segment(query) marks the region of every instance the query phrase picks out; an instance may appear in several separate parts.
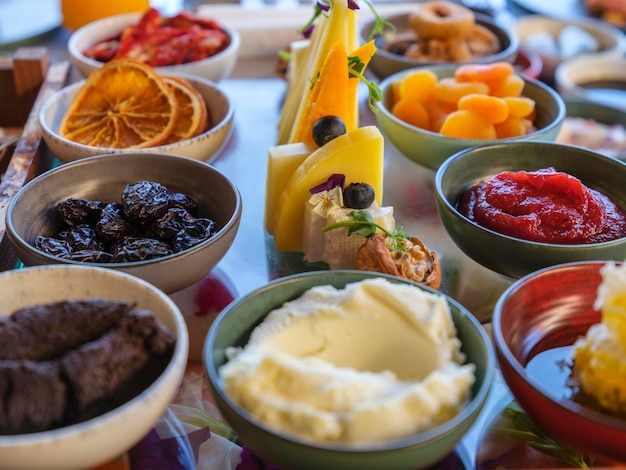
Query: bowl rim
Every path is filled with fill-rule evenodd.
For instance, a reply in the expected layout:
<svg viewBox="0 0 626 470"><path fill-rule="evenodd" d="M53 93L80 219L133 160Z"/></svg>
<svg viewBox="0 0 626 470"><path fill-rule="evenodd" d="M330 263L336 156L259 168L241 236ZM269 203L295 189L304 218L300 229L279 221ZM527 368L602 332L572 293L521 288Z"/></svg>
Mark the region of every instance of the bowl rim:
<svg viewBox="0 0 626 470"><path fill-rule="evenodd" d="M442 181L448 168L457 161L473 151L478 149L479 147L475 147L462 150L452 155L444 161L435 174L434 184L435 194L437 198L449 213L453 214L456 219L478 231L483 232L491 236L507 240L513 243L523 243L529 246L533 246L565 251L578 250L580 251L598 247L606 247L623 243L626 239L626 236L612 240L603 242L582 244L568 244L539 242L515 237L498 232L483 226L471 220L459 212L456 207L448 198L445 194ZM517 141L514 145L553 146L566 147L582 153L590 154L595 157L606 159L610 162L616 162L626 168L626 162L596 152L572 145L558 143L554 142L534 141ZM493 148L505 146L505 142L500 143L492 143L481 146L479 148Z"/></svg>
<svg viewBox="0 0 626 470"><path fill-rule="evenodd" d="M564 398L560 399L556 398L536 379L526 369L514 356L503 336L501 321L504 304L512 294L522 289L527 282L536 280L562 270L576 270L582 268L602 267L608 261L578 261L574 262L563 263L540 269L516 280L504 290L494 306L492 322L492 334L494 346L497 352L501 354L517 376L521 378L544 398L559 408L592 421L602 423L621 431L626 432L626 420L618 418L590 409L571 400Z"/></svg>
<svg viewBox="0 0 626 470"><path fill-rule="evenodd" d="M512 137L500 139L496 141L489 141L478 139L473 139L445 137L439 133L416 127L403 121L392 114L385 103L386 98L391 89L394 82L415 71L428 69L434 71L435 73L443 71L453 71L462 64L454 64L448 63L444 64L422 65L399 71L392 74L381 81L380 86L383 98L379 101L375 103L376 108L390 121L396 125L408 131L420 133L435 138L447 138L461 145L469 147L478 146L489 145L493 142L501 143L518 142L532 139L536 136L551 131L556 127L561 126L566 114L566 107L563 99L553 88L539 80L517 73L525 82L525 87L529 84L548 94L553 100L556 105L557 109L556 117L547 125L521 137Z"/></svg>
<svg viewBox="0 0 626 470"><path fill-rule="evenodd" d="M148 396L154 394L155 390L162 387L164 383L179 374L182 380L182 371L187 360L189 342L186 324L182 313L176 303L163 292L151 284L133 275L97 266L91 266L63 264L64 265L46 265L26 267L16 270L0 272L0 278L16 275L27 275L31 271L70 270L98 271L107 276L122 278L135 285L146 289L160 298L169 308L172 313L172 319L176 326L176 346L171 358L163 372L149 386L136 396L110 411L81 422L46 431L25 434L7 435L0 435L0 449L9 449L16 446L31 446L92 433L99 427L128 414Z"/></svg>
<svg viewBox="0 0 626 470"><path fill-rule="evenodd" d="M146 12L134 12L130 13L124 13L103 18L91 22L79 28L70 35L67 47L70 56L91 67L98 68L104 63L85 56L78 47L77 42L86 34L96 27L117 26L120 32L126 27L129 26L141 18ZM201 64L206 65L219 60L231 53L235 53L240 48L241 38L237 29L220 21L218 23L221 30L227 33L230 39L228 46L221 51L209 57L196 61L159 67L154 67L157 72L163 68L174 68L182 70L188 67ZM103 39L107 36L105 36L99 39Z"/></svg>
<svg viewBox="0 0 626 470"><path fill-rule="evenodd" d="M238 226L242 210L242 197L238 188L232 180L223 172L217 168L205 162L182 156L147 152L140 153L120 154L121 153L97 155L73 161L49 170L34 178L23 186L11 200L7 208L6 217L7 233L12 240L34 252L39 256L57 261L63 265L85 266L85 262L72 260L49 254L38 249L19 234L13 223L13 213L17 204L24 193L44 179L54 177L69 166L73 167L96 164L108 160L127 160L131 158L148 158L153 157L171 159L180 163L207 170L221 177L226 184L231 188L235 203L235 207L227 222L211 237L187 249L161 257L139 261L114 263L105 263L89 262L88 267L113 268L117 270L123 268L134 268L172 260L182 256L189 256L202 249L217 242Z"/></svg>
<svg viewBox="0 0 626 470"><path fill-rule="evenodd" d="M316 443L271 429L255 418L245 409L235 402L224 392L222 380L211 359L213 346L219 327L226 317L241 303L248 302L257 295L279 285L298 281L299 279L327 275L329 271L311 271L294 274L275 279L247 294L236 299L218 314L212 324L206 337L203 349L204 368L214 391L224 402L249 424L267 433L298 446L332 452L347 452L363 454L376 454L421 445L451 432L468 418L480 412L489 393L495 372L495 354L488 335L476 317L467 309L451 297L441 292L419 283L388 274L343 269L331 271L339 276L355 275L364 279L380 277L392 281L416 286L430 293L444 297L448 303L456 308L461 316L469 321L484 344L486 353L485 376L481 387L460 412L449 420L435 427L411 436L362 447L353 444L339 443Z"/></svg>
<svg viewBox="0 0 626 470"><path fill-rule="evenodd" d="M519 41L517 37L510 28L505 28L493 20L489 15L472 10L475 16L476 23L486 27L491 30L496 30L508 39L510 45L495 54L486 57L490 57L490 62L496 62L515 53L519 48ZM426 61L420 61L397 54L380 47L376 52L377 56L387 59L394 60L400 63L415 67L446 64L459 65L466 63L471 63L471 61L465 62L454 62L434 63ZM366 42L377 37L384 36L384 33L371 37L365 35L366 30L371 29L376 22L375 18L364 22L359 29L360 40ZM394 12L394 13L384 17L384 19L389 21L395 25L395 21L406 17L412 12L407 10L405 13Z"/></svg>
<svg viewBox="0 0 626 470"><path fill-rule="evenodd" d="M43 102L38 114L38 121L44 135L48 134L52 138L66 145L87 153L94 155L118 153L122 154L145 153L156 153L174 151L181 146L189 146L202 141L224 130L229 131L225 137L223 146L232 132L232 122L234 118L234 105L223 90L214 82L208 79L191 74L177 73L166 74L166 76L176 76L189 80L193 86L198 83L208 87L222 98L227 105L226 113L221 120L202 133L190 138L172 143L152 147L132 148L116 148L91 146L68 140L59 134L58 129L53 129L46 119L49 108L62 98L70 96L76 96L85 83L86 79L73 83L53 93ZM221 147L203 162L210 162L219 155ZM69 163L88 157L82 157L72 160L62 160ZM210 112L211 103L207 103Z"/></svg>

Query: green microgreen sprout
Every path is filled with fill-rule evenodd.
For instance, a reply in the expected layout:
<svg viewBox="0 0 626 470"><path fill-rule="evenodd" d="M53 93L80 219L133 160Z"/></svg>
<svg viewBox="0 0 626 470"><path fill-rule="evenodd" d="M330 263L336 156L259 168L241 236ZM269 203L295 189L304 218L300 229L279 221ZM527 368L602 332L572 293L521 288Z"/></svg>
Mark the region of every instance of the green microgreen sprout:
<svg viewBox="0 0 626 470"><path fill-rule="evenodd" d="M509 419L513 426L509 427L499 427L495 429L496 432L520 440L527 442L529 446L540 452L558 459L571 465L577 466L583 469L589 469L593 464L593 458L587 458L578 450L560 444L534 424L518 403L513 401L504 409L504 417Z"/></svg>
<svg viewBox="0 0 626 470"><path fill-rule="evenodd" d="M339 222L323 227L321 232L325 232L344 227L348 228L348 236L355 234L368 238L374 235L377 231L381 231L388 237L389 249L394 253L403 253L407 251L406 246L406 242L409 238L405 232L399 227L392 231L390 231L375 222L372 216L369 212L361 210L355 210L348 213L349 220Z"/></svg>
<svg viewBox="0 0 626 470"><path fill-rule="evenodd" d="M363 72L365 65L359 56L348 56L348 66L349 76L358 78L367 86L369 91L368 98L368 105L371 111L378 114L378 110L375 106L374 102L378 102L382 100L382 91L376 82L368 80L363 74Z"/></svg>
<svg viewBox="0 0 626 470"><path fill-rule="evenodd" d="M381 17L376 10L373 4L368 0L364 0L367 5L370 9L374 15L375 21L374 26L371 31L369 35L370 40L374 38L379 35L382 35L386 27L390 29L393 35L396 31L396 26L388 20Z"/></svg>

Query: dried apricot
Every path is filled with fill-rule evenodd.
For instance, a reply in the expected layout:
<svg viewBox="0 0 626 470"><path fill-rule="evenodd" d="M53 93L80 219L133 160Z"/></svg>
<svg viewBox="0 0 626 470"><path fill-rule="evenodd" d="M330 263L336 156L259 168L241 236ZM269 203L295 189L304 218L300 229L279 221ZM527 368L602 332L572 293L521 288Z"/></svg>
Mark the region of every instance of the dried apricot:
<svg viewBox="0 0 626 470"><path fill-rule="evenodd" d="M509 117L504 121L500 123L494 125L496 133L498 139L517 137L525 135L527 133L525 124L523 122L523 118L518 117L513 115L509 115Z"/></svg>
<svg viewBox="0 0 626 470"><path fill-rule="evenodd" d="M439 79L436 89L438 98L447 103L456 104L462 96L470 94L489 94L489 88L487 84L482 82L458 82L453 76Z"/></svg>
<svg viewBox="0 0 626 470"><path fill-rule="evenodd" d="M462 110L468 110L473 111L483 116L490 122L494 124L504 121L509 116L509 109L506 102L501 98L480 94L470 94L462 97L458 103L458 108Z"/></svg>
<svg viewBox="0 0 626 470"><path fill-rule="evenodd" d="M513 65L507 62L497 62L490 64L466 64L458 67L455 72L455 78L460 82L464 82L479 81L483 82L500 81L515 73Z"/></svg>
<svg viewBox="0 0 626 470"><path fill-rule="evenodd" d="M443 102L444 101L438 101L426 106L426 109L429 115L430 121L430 130L434 132L440 132L441 127L443 123L449 114L457 110L456 105Z"/></svg>
<svg viewBox="0 0 626 470"><path fill-rule="evenodd" d="M501 80L489 82L489 95L500 97L516 97L520 96L524 88L524 81L522 77L514 74L515 75L510 75Z"/></svg>
<svg viewBox="0 0 626 470"><path fill-rule="evenodd" d="M496 138L496 131L494 125L481 115L473 111L467 110L459 110L450 114L445 120L441 128L441 134L449 137L469 139L483 139L487 140Z"/></svg>
<svg viewBox="0 0 626 470"><path fill-rule="evenodd" d="M419 102L408 99L402 99L393 105L392 114L403 121L411 125L424 129L430 129L430 118L424 106Z"/></svg>
<svg viewBox="0 0 626 470"><path fill-rule="evenodd" d="M534 112L535 106L535 101L529 98L521 96L513 97L504 97L504 100L508 106L509 114L518 117L526 117L530 115Z"/></svg>
<svg viewBox="0 0 626 470"><path fill-rule="evenodd" d="M403 99L408 99L417 101L421 103L428 103L436 100L436 87L438 79L435 73L430 70L417 70L406 75L400 82L400 97Z"/></svg>

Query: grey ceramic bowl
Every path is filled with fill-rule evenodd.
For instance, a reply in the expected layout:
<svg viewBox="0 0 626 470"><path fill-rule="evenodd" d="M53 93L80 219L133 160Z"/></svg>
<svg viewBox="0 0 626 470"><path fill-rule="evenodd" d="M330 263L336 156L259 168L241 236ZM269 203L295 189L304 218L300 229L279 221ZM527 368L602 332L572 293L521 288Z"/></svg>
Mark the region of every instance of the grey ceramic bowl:
<svg viewBox="0 0 626 470"><path fill-rule="evenodd" d="M449 159L440 167L435 176L435 194L438 213L445 229L460 249L471 258L488 268L511 278L519 278L539 269L562 263L591 260L624 260L626 256L626 237L603 243L573 245L532 242L504 235L480 226L461 215L457 208L460 197L468 188L503 171L534 170L551 167L580 179L582 183L606 195L622 208L626 208L626 164L618 160L577 147L548 142L518 142L487 145L460 152Z"/></svg>
<svg viewBox="0 0 626 470"><path fill-rule="evenodd" d="M408 283L432 293L437 291L398 277L360 271L346 271L336 270L311 272L285 277L260 288L230 304L213 323L206 340L204 351L204 362L213 396L222 414L244 443L261 456L282 468L315 469L357 469L361 470L426 468L447 456L471 426L482 409L493 379L494 357L489 341L483 329L474 316L452 299L447 299L467 361L476 364L476 381L473 387L471 400L461 412L449 421L429 431L377 447L357 449L346 445L314 445L271 431L230 399L224 391L218 370L226 361L224 353L227 347L245 345L251 332L271 310L280 306L286 301L299 297L307 290L318 285L330 285L342 289L346 284L374 277L384 277L393 282Z"/></svg>
<svg viewBox="0 0 626 470"><path fill-rule="evenodd" d="M417 60L386 50L385 45L388 40L386 36L389 32L372 38L371 34L375 24L375 18L364 23L360 30L360 41L365 42L374 39L377 47L377 51L370 61L368 68L381 80L397 72L418 66L433 64L430 62ZM508 29L500 26L493 22L491 18L484 15L476 14L476 24L486 27L499 39L501 51L493 55L477 58L471 62L476 63L490 63L502 61L514 63L519 47L519 43L516 36ZM410 30L408 23L408 13L392 15L384 19L395 25L397 35Z"/></svg>
<svg viewBox="0 0 626 470"><path fill-rule="evenodd" d="M435 170L450 156L460 151L493 142L484 140L453 138L413 126L394 116L391 112L393 93L392 84L419 68L415 68L396 73L383 80L380 85L383 95L382 101L377 103L379 111L376 115L377 121L383 133L398 149L405 156L414 162L430 169ZM534 120L536 130L524 136L497 140L503 143L537 140L544 141L554 141L559 131L565 116L565 105L562 98L549 86L539 81L527 77L523 77L525 84L522 94L535 101L535 110L536 116ZM419 67L430 69L440 78L453 76L458 65L446 64Z"/></svg>
<svg viewBox="0 0 626 470"><path fill-rule="evenodd" d="M150 310L176 337L177 343L171 360L161 375L147 388L133 399L111 411L83 422L48 431L16 435L0 435L0 469L11 470L83 469L96 467L118 457L142 439L159 420L174 397L182 381L188 354L188 334L182 314L174 302L160 290L136 277L117 271L96 267L69 265L51 265L26 268L0 273L0 319L20 308L49 302L94 297L135 302L138 307Z"/></svg>
<svg viewBox="0 0 626 470"><path fill-rule="evenodd" d="M187 158L168 155L146 154L117 154L92 157L60 166L45 173L26 184L13 198L7 210L7 234L19 257L26 266L59 263L73 263L102 266L132 274L147 281L168 293L174 292L191 285L213 269L229 249L238 230L242 208L241 196L238 189L227 176L208 164ZM71 197L76 197L107 202L120 201L123 188L128 184L142 179L159 182L172 191L182 192L195 199L199 206L199 215L212 219L219 230L214 236L189 249L167 256L145 261L121 263L98 263L74 262L44 253L32 245L38 235L50 236L58 232L58 225L50 209L59 202Z"/></svg>
<svg viewBox="0 0 626 470"><path fill-rule="evenodd" d="M92 156L113 153L141 153L150 152L177 155L209 162L219 155L220 150L224 147L231 133L234 119L234 108L228 97L215 83L203 78L178 73L173 75L187 79L205 100L211 125L208 130L194 137L176 142L155 147L137 149L96 147L78 143L65 138L58 132L63 118L85 81L72 84L58 91L48 98L42 105L39 116L39 122L43 138L50 150L61 162L69 162Z"/></svg>

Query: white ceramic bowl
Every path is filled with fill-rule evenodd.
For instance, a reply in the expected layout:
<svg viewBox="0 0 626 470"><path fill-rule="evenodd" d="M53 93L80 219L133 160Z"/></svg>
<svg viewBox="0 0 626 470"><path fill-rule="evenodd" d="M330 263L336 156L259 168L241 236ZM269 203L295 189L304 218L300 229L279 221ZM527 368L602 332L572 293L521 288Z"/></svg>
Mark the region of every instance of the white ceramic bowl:
<svg viewBox="0 0 626 470"><path fill-rule="evenodd" d="M96 265L124 272L141 278L169 294L187 287L198 281L215 267L231 247L239 227L242 210L242 203L239 190L227 176L213 166L194 160L170 155L145 153L141 154L118 154L97 156L63 165L46 172L26 184L13 198L7 210L7 235L18 256L25 265L64 264ZM141 261L118 263L94 263L70 260L49 254L35 248L34 241L38 235L49 236L58 233L59 225L50 209L58 203L71 197L108 202L120 202L123 189L128 184L143 179L160 183L170 190L185 193L197 202L200 216L209 218L215 222L217 231L213 236L187 249L167 256Z"/></svg>
<svg viewBox="0 0 626 470"><path fill-rule="evenodd" d="M562 62L570 57L562 54L559 50L555 51L545 46L544 41L540 41L542 47L536 44L534 46L530 43L542 36L553 39L555 45L565 26L575 26L589 34L594 38L598 47L597 51L588 53L592 55L605 55L613 57L620 57L626 49L626 36L617 28L603 21L590 18L562 19L547 17L540 15L526 15L518 18L514 27L514 31L518 38L521 50L533 50L540 55L543 65L541 76L543 80L550 81L554 79L556 69ZM568 46L573 47L572 41L568 41Z"/></svg>
<svg viewBox="0 0 626 470"><path fill-rule="evenodd" d="M139 307L151 310L162 323L175 334L177 342L171 361L156 381L137 396L116 409L84 422L49 431L19 435L0 435L0 468L13 470L62 469L66 470L90 468L113 459L122 454L144 437L161 417L174 396L182 380L186 364L188 351L188 336L183 317L176 304L157 288L133 276L104 268L80 266L55 265L15 270L0 273L0 317L5 316L19 308L46 302L93 297L133 301Z"/></svg>
<svg viewBox="0 0 626 470"><path fill-rule="evenodd" d="M563 97L569 99L580 99L617 108L626 111L626 57L598 56L581 56L562 63L557 69L555 75L556 88ZM595 87L587 88L581 85L592 83L614 83L613 87ZM613 88L610 92L608 88Z"/></svg>
<svg viewBox="0 0 626 470"><path fill-rule="evenodd" d="M125 28L136 23L141 17L143 13L130 13L128 14L116 15L92 22L76 30L70 37L68 43L68 50L72 64L85 76L89 75L92 71L101 66L102 62L86 57L82 52L102 39L116 34ZM234 68L239 54L241 38L237 30L220 22L220 27L229 35L229 45L222 51L215 55L202 60L173 66L155 67L158 72L164 74L178 74L183 73L197 76L217 82L228 77Z"/></svg>
<svg viewBox="0 0 626 470"><path fill-rule="evenodd" d="M156 153L177 155L208 162L217 156L225 144L231 132L234 118L234 109L228 97L215 83L203 78L188 75L176 74L186 79L198 90L205 100L212 125L207 131L195 137L170 144L155 147L127 149L118 148L96 147L82 144L66 139L59 134L59 129L63 118L85 81L78 82L63 88L51 96L43 103L39 115L39 121L42 132L43 139L54 155L62 162L69 162L96 155L118 153L144 153L148 151Z"/></svg>

